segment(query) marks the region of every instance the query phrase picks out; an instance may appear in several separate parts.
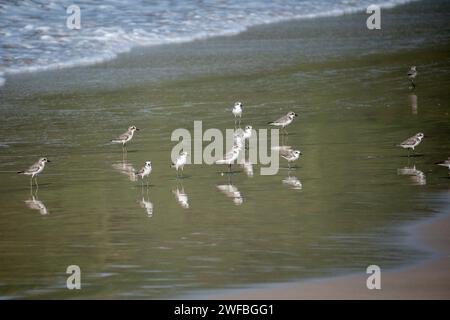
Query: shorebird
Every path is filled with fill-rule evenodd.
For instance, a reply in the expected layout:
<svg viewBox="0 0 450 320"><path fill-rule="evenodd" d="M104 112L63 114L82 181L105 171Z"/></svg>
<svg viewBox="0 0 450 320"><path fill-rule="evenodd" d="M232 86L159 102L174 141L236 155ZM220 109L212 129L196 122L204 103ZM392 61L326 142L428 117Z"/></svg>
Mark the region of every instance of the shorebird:
<svg viewBox="0 0 450 320"><path fill-rule="evenodd" d="M293 112L289 112L288 114L274 121L270 122L267 123L270 125L278 126L280 127L287 133L286 129L285 128L290 124L291 124L294 119L294 118L298 116L299 115Z"/></svg>
<svg viewBox="0 0 450 320"><path fill-rule="evenodd" d="M234 135L234 144L238 145L241 149L245 147L246 150L247 148L245 144L246 144L246 140L250 139L250 138L252 134L252 126L248 125L243 129L245 130L240 129L236 130L235 134Z"/></svg>
<svg viewBox="0 0 450 320"><path fill-rule="evenodd" d="M446 167L450 170L450 156L448 159L442 162L438 163L436 163L437 165ZM450 171L448 172L450 173Z"/></svg>
<svg viewBox="0 0 450 320"><path fill-rule="evenodd" d="M410 155L410 149L414 150L421 142L424 137L424 134L420 132L415 135L409 138L398 145L399 146L405 149L408 149L408 158Z"/></svg>
<svg viewBox="0 0 450 320"><path fill-rule="evenodd" d="M410 69L407 74L410 80L413 87L414 89L415 87L414 79L416 78L416 77L418 73L416 69L416 66L411 66Z"/></svg>
<svg viewBox="0 0 450 320"><path fill-rule="evenodd" d="M236 125L237 117L239 117L239 127L240 125L243 110L243 106L241 102L235 102L234 106L232 110L232 112L235 118L235 127Z"/></svg>
<svg viewBox="0 0 450 320"><path fill-rule="evenodd" d="M231 172L231 164L238 158L239 154L240 151L242 147L236 144L234 144L231 150L227 153L225 155L223 158L223 159L218 160L214 163L219 164L227 164L229 167L229 172Z"/></svg>
<svg viewBox="0 0 450 320"><path fill-rule="evenodd" d="M110 141L114 144L117 144L122 143L122 148L125 149L126 149L126 143L130 141L133 137L135 131L139 131L139 130L136 126L132 125L134 126L130 126L126 132L122 134L117 138Z"/></svg>
<svg viewBox="0 0 450 320"><path fill-rule="evenodd" d="M47 158L43 157L45 158L41 158L35 163L26 170L24 171L19 171L18 174L31 175L30 186L32 189L33 182L33 178L35 178L35 182L37 187L38 187L37 179L37 175L42 172L47 162L51 162Z"/></svg>
<svg viewBox="0 0 450 320"><path fill-rule="evenodd" d="M238 134L234 136L233 145L236 145L239 149L240 150L244 149L245 144L245 140L242 134Z"/></svg>
<svg viewBox="0 0 450 320"><path fill-rule="evenodd" d="M253 129L251 125L247 125L244 129L245 130L239 130L236 135L240 136L243 140L245 145L245 141L251 138Z"/></svg>
<svg viewBox="0 0 450 320"><path fill-rule="evenodd" d="M151 161L146 161L144 166L137 172L136 171L136 176L137 176L141 177L142 183L142 187L143 185L143 181L144 177L149 176L152 171L152 168ZM148 178L147 180L147 188L148 186Z"/></svg>
<svg viewBox="0 0 450 320"><path fill-rule="evenodd" d="M181 169L183 173L184 167L184 166L187 162L187 159L188 153L184 151L180 153L180 154L174 163L173 162L171 167L175 168L177 172L177 178L179 177L178 173L179 169Z"/></svg>
<svg viewBox="0 0 450 320"><path fill-rule="evenodd" d="M237 133L237 135L240 135L244 140L248 140L251 137L252 133L252 127L251 125L247 125L242 132L241 128Z"/></svg>
<svg viewBox="0 0 450 320"><path fill-rule="evenodd" d="M291 162L293 162L299 159L300 155L302 154L301 151L297 150L287 149L281 149L280 151L280 155L285 159L288 161L289 170L292 167L290 166Z"/></svg>

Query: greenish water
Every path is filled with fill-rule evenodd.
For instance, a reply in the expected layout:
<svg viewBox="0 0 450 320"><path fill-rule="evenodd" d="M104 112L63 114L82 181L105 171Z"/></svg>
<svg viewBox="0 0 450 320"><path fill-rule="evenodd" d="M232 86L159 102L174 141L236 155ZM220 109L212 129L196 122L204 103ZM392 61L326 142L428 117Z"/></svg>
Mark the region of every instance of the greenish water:
<svg viewBox="0 0 450 320"><path fill-rule="evenodd" d="M449 51L448 4L439 0L400 7L386 13L382 31L376 33L366 30L364 14L262 26L234 37L224 37L184 44L137 50L109 63L90 67L14 76L0 90L0 297L7 298L173 298L198 290L217 289L322 276L365 269L368 264L393 267L423 258L423 252L404 242L404 233L395 227L434 214L445 202L435 194L449 189L448 172L433 164L450 156ZM300 149L304 155L289 174L284 161L277 176L261 176L256 165L253 178L240 171L231 177L231 182L242 194L242 204L237 205L216 187L230 182L219 165L188 165L183 179L178 180L170 167L171 133L176 128L193 129L193 120L203 120L203 128L233 128L233 120L230 109L236 99L245 104L243 123L258 129L267 127L266 123L291 110L301 115L289 128L288 144ZM126 164L138 169L148 158L153 164L150 190L143 193L139 182L133 182L123 173L124 161L121 147L107 142L133 124L141 128L127 149ZM14 173L27 167L43 154L51 160L39 178L40 187L36 197L46 209L42 212L31 208L29 179ZM426 134L425 140L417 149L418 157L406 158L406 152L394 146L420 130ZM70 291L65 288L67 265L79 265L82 271L82 291ZM418 65L417 89L411 90L404 74L412 64ZM288 177L300 179L304 187L299 191L282 182ZM404 176L399 169L414 167L424 175ZM177 190L187 195L189 208L184 208L176 195ZM149 216L142 201L153 204L153 214Z"/></svg>

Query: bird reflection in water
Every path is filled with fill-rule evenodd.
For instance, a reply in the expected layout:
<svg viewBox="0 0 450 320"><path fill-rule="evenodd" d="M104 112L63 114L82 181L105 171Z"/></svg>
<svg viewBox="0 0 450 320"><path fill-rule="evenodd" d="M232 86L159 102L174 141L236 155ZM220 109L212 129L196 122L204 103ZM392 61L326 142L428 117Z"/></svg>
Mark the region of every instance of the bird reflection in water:
<svg viewBox="0 0 450 320"><path fill-rule="evenodd" d="M291 173L289 170L288 176L282 180L282 183L288 186L292 189L298 190L302 189L302 184L300 180L296 177L291 175Z"/></svg>
<svg viewBox="0 0 450 320"><path fill-rule="evenodd" d="M142 193L142 197L139 203L141 207L141 208L145 209L146 212L149 218L153 216L153 213L154 207L152 202L150 202L148 188L145 196L143 191Z"/></svg>
<svg viewBox="0 0 450 320"><path fill-rule="evenodd" d="M172 190L172 192L175 196L178 202L182 208L187 209L189 208L189 202L188 195L185 193L184 188L182 183L178 183L180 184L177 184L177 188L174 190Z"/></svg>
<svg viewBox="0 0 450 320"><path fill-rule="evenodd" d="M413 115L417 115L418 113L418 100L417 95L413 94L412 94L410 95L409 96L409 103L411 107L411 111Z"/></svg>
<svg viewBox="0 0 450 320"><path fill-rule="evenodd" d="M398 175L407 176L411 178L413 185L426 185L426 176L424 172L416 169L415 165L411 166L413 167L408 166L397 170Z"/></svg>
<svg viewBox="0 0 450 320"><path fill-rule="evenodd" d="M123 154L122 162L114 163L112 166L115 170L127 176L129 180L134 182L137 181L137 177L135 168L129 163L127 162L126 153Z"/></svg>
<svg viewBox="0 0 450 320"><path fill-rule="evenodd" d="M232 199L234 204L237 205L241 205L244 201L244 200L240 192L236 186L232 184L231 180L231 176L229 176L228 183L226 184L217 185L217 189L227 196L227 197Z"/></svg>
<svg viewBox="0 0 450 320"><path fill-rule="evenodd" d="M42 215L48 215L49 213L46 207L43 202L39 200L37 196L37 191L35 194L31 193L31 198L25 201L26 206L31 209L33 210L37 210Z"/></svg>
<svg viewBox="0 0 450 320"><path fill-rule="evenodd" d="M248 161L244 161L246 162L241 163L241 167L245 170L244 171L248 177L253 177L254 173L253 172L253 166L252 162Z"/></svg>

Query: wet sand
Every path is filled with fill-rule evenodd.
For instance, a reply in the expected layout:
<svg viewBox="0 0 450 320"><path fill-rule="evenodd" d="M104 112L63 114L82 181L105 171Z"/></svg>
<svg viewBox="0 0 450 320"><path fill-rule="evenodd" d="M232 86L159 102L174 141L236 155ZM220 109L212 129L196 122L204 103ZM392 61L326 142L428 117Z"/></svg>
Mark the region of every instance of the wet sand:
<svg viewBox="0 0 450 320"><path fill-rule="evenodd" d="M381 290L369 290L366 286L367 274L363 273L288 284L276 285L266 288L242 290L221 296L214 296L213 299L234 299L238 300L245 299L282 299L286 300L307 299L450 299L450 293L450 237L450 214L446 213L430 220L422 222L410 227L410 231L413 235L415 241L424 245L434 253L433 258L416 265L384 272L381 265Z"/></svg>
<svg viewBox="0 0 450 320"><path fill-rule="evenodd" d="M423 0L383 12L383 29L379 33L366 29L366 13L297 21L253 27L239 35L135 50L105 64L11 76L0 90L0 257L0 299L38 299L173 299L210 290L209 296L240 296L256 287L269 298L298 298L313 288L297 289L297 282L320 288L315 297L334 297L330 288L344 295L348 283L329 285L331 276L363 272L352 283L365 294L379 294L365 289L365 266L378 263L385 271L422 261L430 255L404 237L407 231L399 226L434 217L441 207L435 193L449 190L448 170L433 164L447 158L450 148L449 81L449 4L436 0L432 6ZM267 128L267 122L294 109L300 116L291 127L284 143L300 149L304 155L291 173L283 160L278 175L260 175L261 165L255 165L252 178L242 171L229 178L221 175L222 167L215 165L187 165L184 179L178 179L170 167L171 133L180 127L192 132L195 120L203 120L203 129L216 128L223 131L234 126L230 108L236 99L244 102L243 126L249 124L258 130ZM52 161L39 178L40 187L35 196L47 210L41 212L33 208L28 179L15 173L45 155ZM418 131L427 134L418 150L422 156L409 158L395 145ZM125 157L119 146L107 143L132 124L140 128ZM147 192L126 174L141 167L149 159L154 167ZM83 272L82 291L66 290L67 265L78 264ZM405 73L413 63L418 66L417 88L412 91ZM217 187L232 184L243 198L236 202ZM300 191L283 182L297 178L304 185ZM390 291L387 271L382 277L382 293ZM401 171L421 173L416 176L402 176Z"/></svg>

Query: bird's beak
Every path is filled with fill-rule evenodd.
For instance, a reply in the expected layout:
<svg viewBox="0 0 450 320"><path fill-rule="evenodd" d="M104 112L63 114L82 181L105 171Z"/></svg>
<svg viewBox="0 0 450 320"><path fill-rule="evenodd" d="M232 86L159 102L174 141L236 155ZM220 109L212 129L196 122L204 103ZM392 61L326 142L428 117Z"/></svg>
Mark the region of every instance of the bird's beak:
<svg viewBox="0 0 450 320"><path fill-rule="evenodd" d="M47 160L47 162L52 162L49 160Z"/></svg>
<svg viewBox="0 0 450 320"><path fill-rule="evenodd" d="M138 131L141 129L137 128L135 129Z"/></svg>
<svg viewBox="0 0 450 320"><path fill-rule="evenodd" d="M295 114L296 118L298 115L296 112Z"/></svg>

